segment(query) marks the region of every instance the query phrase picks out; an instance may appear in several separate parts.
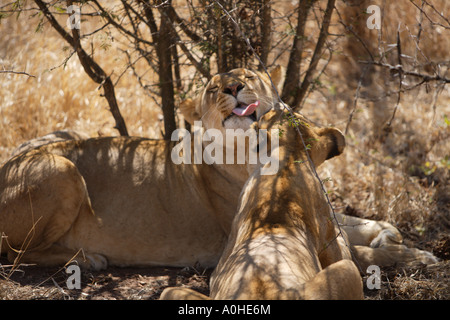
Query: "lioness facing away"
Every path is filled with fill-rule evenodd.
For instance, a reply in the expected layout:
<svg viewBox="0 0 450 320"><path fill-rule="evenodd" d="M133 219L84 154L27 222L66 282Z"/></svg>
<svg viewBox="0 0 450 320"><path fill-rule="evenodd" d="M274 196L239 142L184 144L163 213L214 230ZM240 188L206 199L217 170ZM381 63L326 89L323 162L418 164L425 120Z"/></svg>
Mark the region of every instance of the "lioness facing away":
<svg viewBox="0 0 450 320"><path fill-rule="evenodd" d="M94 139L59 141L17 155L0 167L0 215L1 253L7 253L9 260L46 266L63 265L75 256L79 264L86 268L103 269L108 265L123 266L189 266L198 263L205 267L212 267L216 265L227 242L240 193L249 175L247 164L174 164L170 155L177 142L140 138L108 137ZM201 120L205 129L217 129L224 133L226 129L247 129L279 101L267 74L244 69L236 69L229 72L214 76L196 98L187 100L179 107L189 122ZM409 252L408 261L428 261L428 252L412 251L403 246L393 247L388 251L384 249L386 244L402 242L399 232L390 224L372 221L361 224L364 228L353 227L349 232L350 242L362 246L357 255L361 264L374 264L383 265L405 261L405 256L398 252ZM276 89L280 90L282 72L277 67L270 74ZM372 242L384 256L373 254ZM203 141L203 147L208 146L209 141Z"/></svg>
<svg viewBox="0 0 450 320"><path fill-rule="evenodd" d="M288 113L271 111L259 121L259 128L264 129L279 126L282 131L278 148L280 165L279 171L274 175L260 175L260 167L255 170L246 183L242 191L227 246L211 278L210 294L213 299L360 299L363 297L362 280L357 268L352 261L349 249L337 238L338 232L330 218L330 210L318 180L313 172L306 154L306 150L296 129L286 123L279 125L280 120ZM333 128L318 129L301 116L297 115L302 138L312 147L308 152L314 166L318 166L326 160L339 154L344 150L345 140L341 132ZM176 299L203 298L200 294L184 288L166 288L160 299Z"/></svg>

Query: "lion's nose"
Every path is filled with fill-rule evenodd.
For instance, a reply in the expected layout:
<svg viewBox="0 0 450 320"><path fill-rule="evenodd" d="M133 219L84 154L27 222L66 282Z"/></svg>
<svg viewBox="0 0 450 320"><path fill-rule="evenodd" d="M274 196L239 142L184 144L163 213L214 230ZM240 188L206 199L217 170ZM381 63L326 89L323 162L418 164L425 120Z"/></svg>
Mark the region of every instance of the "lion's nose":
<svg viewBox="0 0 450 320"><path fill-rule="evenodd" d="M244 85L241 83L235 83L228 85L223 91L223 93L232 95L235 97L237 97L238 92L244 88Z"/></svg>

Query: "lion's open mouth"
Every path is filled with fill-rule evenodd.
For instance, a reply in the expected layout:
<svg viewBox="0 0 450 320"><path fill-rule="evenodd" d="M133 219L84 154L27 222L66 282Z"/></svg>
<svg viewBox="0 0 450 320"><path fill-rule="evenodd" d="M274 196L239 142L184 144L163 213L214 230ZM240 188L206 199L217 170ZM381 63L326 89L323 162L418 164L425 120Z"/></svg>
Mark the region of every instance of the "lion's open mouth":
<svg viewBox="0 0 450 320"><path fill-rule="evenodd" d="M256 110L259 105L259 101L255 102L247 105L239 102L238 106L233 109L230 115L225 118L223 122L234 116L243 117L248 117L254 121L257 121L256 112Z"/></svg>

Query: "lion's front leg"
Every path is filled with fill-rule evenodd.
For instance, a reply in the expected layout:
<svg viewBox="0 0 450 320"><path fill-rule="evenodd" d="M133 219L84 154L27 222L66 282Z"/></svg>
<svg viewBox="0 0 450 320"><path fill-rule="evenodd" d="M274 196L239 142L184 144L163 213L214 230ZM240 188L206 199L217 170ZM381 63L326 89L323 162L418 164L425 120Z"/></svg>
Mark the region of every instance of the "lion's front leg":
<svg viewBox="0 0 450 320"><path fill-rule="evenodd" d="M372 247L378 247L388 245L400 245L403 241L402 236L398 230L388 222L381 221L377 221L344 215L345 214L336 213L336 217L341 227L346 233L351 245L356 245Z"/></svg>

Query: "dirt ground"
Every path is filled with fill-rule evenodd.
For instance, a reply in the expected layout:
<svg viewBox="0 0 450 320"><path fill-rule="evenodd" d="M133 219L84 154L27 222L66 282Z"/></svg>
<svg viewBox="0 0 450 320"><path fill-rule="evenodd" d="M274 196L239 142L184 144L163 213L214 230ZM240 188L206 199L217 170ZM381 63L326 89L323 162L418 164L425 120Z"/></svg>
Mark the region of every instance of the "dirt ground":
<svg viewBox="0 0 450 320"><path fill-rule="evenodd" d="M7 259L2 258L0 262L4 267L0 267L2 279L0 281L0 299L46 300L50 299L102 300L157 300L164 289L169 286L187 286L197 291L208 294L208 280L212 270L196 270L192 268L169 268L163 267L141 268L117 268L111 267L104 271L93 272L81 270L81 289L67 289L67 281L71 274L66 273L64 268L47 268L28 265L22 265L9 275L10 268Z"/></svg>
<svg viewBox="0 0 450 320"><path fill-rule="evenodd" d="M71 274L66 272L64 268L47 268L28 265L21 265L11 273L12 268L6 258L0 258L0 300L11 300L15 299L34 300L156 300L167 286L185 286L205 294L209 292L208 284L212 269L154 267L150 268L109 268L104 271L91 272L87 271L81 271L81 289L67 289L67 282ZM433 253L442 260L436 264L427 266L423 265L381 268L381 285L379 290L375 289L369 290L366 284L369 275L363 275L364 291L365 299L374 300L446 300L450 299L450 285L449 276L450 264L448 260L449 256L450 237L446 236L434 244Z"/></svg>

